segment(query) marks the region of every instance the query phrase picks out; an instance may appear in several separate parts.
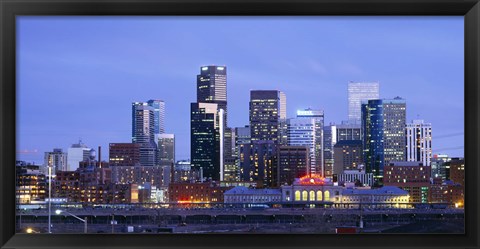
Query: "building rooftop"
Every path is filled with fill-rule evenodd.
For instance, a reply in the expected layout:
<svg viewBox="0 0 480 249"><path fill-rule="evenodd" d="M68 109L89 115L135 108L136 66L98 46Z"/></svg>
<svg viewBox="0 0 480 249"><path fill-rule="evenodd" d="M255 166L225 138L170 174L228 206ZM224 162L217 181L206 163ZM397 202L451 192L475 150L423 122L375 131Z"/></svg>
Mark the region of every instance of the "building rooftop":
<svg viewBox="0 0 480 249"><path fill-rule="evenodd" d="M259 194L267 195L271 195L276 194L280 195L281 193L280 189L257 189L249 188L242 186L238 186L224 192L226 193L223 193L227 195L230 194L242 194L261 195Z"/></svg>
<svg viewBox="0 0 480 249"><path fill-rule="evenodd" d="M404 195L408 195L408 192L397 187L393 186L385 186L380 188L374 189L346 189L343 191L343 195L355 194L360 195L378 195L385 194Z"/></svg>

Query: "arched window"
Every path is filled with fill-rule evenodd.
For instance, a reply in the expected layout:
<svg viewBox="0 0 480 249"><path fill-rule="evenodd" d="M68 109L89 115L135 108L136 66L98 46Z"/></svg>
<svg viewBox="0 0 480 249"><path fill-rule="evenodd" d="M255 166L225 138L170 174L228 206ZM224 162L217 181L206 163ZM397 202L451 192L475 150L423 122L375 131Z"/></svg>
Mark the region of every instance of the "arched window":
<svg viewBox="0 0 480 249"><path fill-rule="evenodd" d="M315 193L313 190L309 192L309 200L311 201L315 201Z"/></svg>
<svg viewBox="0 0 480 249"><path fill-rule="evenodd" d="M298 190L296 191L295 192L295 201L300 201L300 191Z"/></svg>
<svg viewBox="0 0 480 249"><path fill-rule="evenodd" d="M302 193L302 201L307 201L308 199L308 193L305 189Z"/></svg>
<svg viewBox="0 0 480 249"><path fill-rule="evenodd" d="M327 189L327 191L325 191L324 196L325 201L330 201L330 193Z"/></svg>
<svg viewBox="0 0 480 249"><path fill-rule="evenodd" d="M316 197L317 201L322 201L323 198L321 197L323 196L321 191L319 191L321 190L317 191L317 196Z"/></svg>

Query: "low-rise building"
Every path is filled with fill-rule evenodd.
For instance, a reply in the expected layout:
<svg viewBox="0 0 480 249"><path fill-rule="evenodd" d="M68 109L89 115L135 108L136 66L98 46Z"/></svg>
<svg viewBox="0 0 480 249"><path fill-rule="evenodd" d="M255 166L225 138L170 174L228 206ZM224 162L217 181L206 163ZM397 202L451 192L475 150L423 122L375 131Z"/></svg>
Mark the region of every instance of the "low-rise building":
<svg viewBox="0 0 480 249"><path fill-rule="evenodd" d="M328 178L324 178L319 175L313 174L298 178L296 178L292 185L281 186L282 197L282 201L295 203L296 202L337 202L341 200L341 197L343 188L340 186L334 186L332 182Z"/></svg>
<svg viewBox="0 0 480 249"><path fill-rule="evenodd" d="M169 201L170 203L189 204L193 204L200 203L204 204L215 203L224 203L224 192L234 187L224 187L220 186L215 182L200 182L196 183L184 182L179 183L171 183L168 189Z"/></svg>
<svg viewBox="0 0 480 249"><path fill-rule="evenodd" d="M366 173L362 166L358 168L360 169L350 170L346 170L341 174L337 175L337 181L339 185L343 185L347 183L354 183L358 185L356 186L373 186L374 181L373 174L374 173Z"/></svg>
<svg viewBox="0 0 480 249"><path fill-rule="evenodd" d="M242 186L237 186L232 189L228 190L224 193L224 203L263 203L276 202L280 202L282 198L282 194L280 189L261 189L249 188Z"/></svg>
<svg viewBox="0 0 480 249"><path fill-rule="evenodd" d="M392 207L403 208L407 208L409 201L409 196L408 192L397 187L391 186L385 186L380 188L374 189L347 189L343 190L343 194L341 202L349 204L349 203L372 204L392 204Z"/></svg>
<svg viewBox="0 0 480 249"><path fill-rule="evenodd" d="M36 201L44 201L46 196L47 182L45 174L41 171L41 167L36 165L28 165L22 161L16 163L16 193L17 203L22 204L29 204Z"/></svg>
<svg viewBox="0 0 480 249"><path fill-rule="evenodd" d="M409 192L410 198L410 202L415 203L428 203L428 190L430 186L431 170L431 166L424 166L422 162L391 162L389 165L384 167L384 179L383 177L384 186L395 186L400 188Z"/></svg>
<svg viewBox="0 0 480 249"><path fill-rule="evenodd" d="M451 181L434 181L430 187L429 196L429 203L444 203L449 205L453 205L457 207L462 207L464 204L464 190L462 184Z"/></svg>

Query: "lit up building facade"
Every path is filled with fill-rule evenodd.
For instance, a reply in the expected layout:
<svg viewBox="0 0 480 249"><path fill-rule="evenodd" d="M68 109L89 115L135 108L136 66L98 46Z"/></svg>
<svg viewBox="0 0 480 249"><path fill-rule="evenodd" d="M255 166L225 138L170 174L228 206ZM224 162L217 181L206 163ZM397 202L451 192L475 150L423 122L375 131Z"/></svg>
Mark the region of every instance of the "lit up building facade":
<svg viewBox="0 0 480 249"><path fill-rule="evenodd" d="M241 180L246 181L253 181L262 180L265 186L273 186L276 181L276 166L274 162L279 144L286 138L286 98L283 92L276 90L252 90L250 93L249 114L250 130L250 144L240 144L239 149L239 163Z"/></svg>
<svg viewBox="0 0 480 249"><path fill-rule="evenodd" d="M324 127L323 132L324 163L324 167L325 177L333 177L334 155L334 147L337 142L345 140L362 140L361 129L361 124L352 124L347 122L343 122L339 124L330 123L330 125Z"/></svg>
<svg viewBox="0 0 480 249"><path fill-rule="evenodd" d="M338 202L341 200L342 192L343 188L339 186L334 186L332 182L327 179L322 177L318 175L308 175L303 177L295 179L292 185L281 186L282 194L282 200L284 201L299 202L303 203L328 202L332 203L336 201Z"/></svg>
<svg viewBox="0 0 480 249"><path fill-rule="evenodd" d="M236 127L235 130L235 155L238 156L239 156L238 151L238 146L242 144L250 144L251 140L251 131L249 125L242 127Z"/></svg>
<svg viewBox="0 0 480 249"><path fill-rule="evenodd" d="M200 69L200 73L197 77L197 103L213 103L217 104L218 110L223 109L224 111L224 126L227 127L227 115L228 111L227 106L227 70L226 66L220 66L212 65L210 66L202 66Z"/></svg>
<svg viewBox="0 0 480 249"><path fill-rule="evenodd" d="M363 163L363 147L362 140L341 140L336 143L334 147L334 160L333 175L343 174L344 170L351 170L358 169Z"/></svg>
<svg viewBox="0 0 480 249"><path fill-rule="evenodd" d="M349 183L354 183L356 187L357 186L369 186L369 187L373 186L374 181L373 178L373 173L366 173L364 169L357 169L355 170L344 170L342 174L338 174L337 177L337 181L339 185L343 185Z"/></svg>
<svg viewBox="0 0 480 249"><path fill-rule="evenodd" d="M43 202L46 196L48 196L47 193L48 186L47 185L46 175L41 171L41 167L36 165L28 165L22 161L17 161L15 170L16 186L16 204L29 204L37 202Z"/></svg>
<svg viewBox="0 0 480 249"><path fill-rule="evenodd" d="M109 164L112 166L140 166L140 144L132 143L109 143Z"/></svg>
<svg viewBox="0 0 480 249"><path fill-rule="evenodd" d="M152 107L153 111L154 134L161 134L165 133L165 102L162 100L148 100L147 103L148 106Z"/></svg>
<svg viewBox="0 0 480 249"><path fill-rule="evenodd" d="M216 103L191 103L191 167L195 170L203 172L203 177L207 179L220 180L220 141L219 126L217 121L218 107Z"/></svg>
<svg viewBox="0 0 480 249"><path fill-rule="evenodd" d="M224 192L234 187L224 187L214 182L193 183L185 182L179 183L171 183L168 188L169 202L174 203L189 205L190 204L203 204L208 206L208 204L223 203L224 201Z"/></svg>
<svg viewBox="0 0 480 249"><path fill-rule="evenodd" d="M44 164L45 168L48 167L53 167L51 172L55 173L57 170L62 171L66 171L67 169L67 153L63 152L62 149L55 148L54 150L53 148L53 152L45 152L44 160ZM47 171L49 170L45 170L45 173L48 174Z"/></svg>
<svg viewBox="0 0 480 249"><path fill-rule="evenodd" d="M155 166L157 158L156 156L157 152L157 147L155 141L155 121L154 108L145 102L133 102L132 105L132 142L140 145L140 164L143 166Z"/></svg>
<svg viewBox="0 0 480 249"><path fill-rule="evenodd" d="M158 153L158 157L157 161L159 166L169 166L173 163L175 162L175 138L174 134L168 134L162 133L164 134L157 134L155 135L155 139L157 143Z"/></svg>
<svg viewBox="0 0 480 249"><path fill-rule="evenodd" d="M434 180L433 184L430 185L429 194L429 203L443 203L449 205L453 207L464 207L464 187L460 184L449 180L443 181L442 180L436 181Z"/></svg>
<svg viewBox="0 0 480 249"><path fill-rule="evenodd" d="M241 172L240 176L242 181L262 181L263 185L270 187L275 185L276 179L276 165L275 158L277 154L277 150L278 146L274 141L253 141L249 144L244 144L240 145L240 155L239 159L240 171Z"/></svg>
<svg viewBox="0 0 480 249"><path fill-rule="evenodd" d="M439 178L443 180L447 180L450 179L449 173L450 165L451 158L447 155L438 154L440 155L435 154L431 160L432 176L434 178Z"/></svg>
<svg viewBox="0 0 480 249"><path fill-rule="evenodd" d="M409 207L409 193L397 187L387 186L375 189L363 188L348 188L334 185L326 179L316 175L311 176L305 176L296 180L291 186L281 186L282 198L283 203L290 203L293 205L304 204L309 207L328 205L333 205L337 207L351 208L360 205L367 206L372 205L372 207L385 206L397 208L404 208Z"/></svg>
<svg viewBox="0 0 480 249"><path fill-rule="evenodd" d="M426 123L422 120L413 120L411 123L406 124L406 161L419 161L423 163L423 165L429 166L431 165L432 151L432 127L431 123Z"/></svg>
<svg viewBox="0 0 480 249"><path fill-rule="evenodd" d="M238 186L224 192L224 203L249 203L247 204L256 203L263 203L276 202L280 202L282 198L282 194L280 189L258 189L250 188L242 186Z"/></svg>
<svg viewBox="0 0 480 249"><path fill-rule="evenodd" d="M166 177L168 177L168 174L165 174L165 167L159 166L116 166L111 168L111 178L113 182L120 184L132 184L143 185L147 183L158 188L165 186L164 182Z"/></svg>
<svg viewBox="0 0 480 249"><path fill-rule="evenodd" d="M350 123L355 124L360 124L361 120L361 105L362 101L365 101L373 99L379 99L379 82L349 82L348 87L348 119Z"/></svg>
<svg viewBox="0 0 480 249"><path fill-rule="evenodd" d="M277 144L280 137L281 120L286 120L286 96L283 92L276 90L252 90L250 93L249 118L251 133L251 141L273 141Z"/></svg>
<svg viewBox="0 0 480 249"><path fill-rule="evenodd" d="M274 185L278 186L285 185L291 185L295 179L306 175L310 173L308 168L310 155L308 147L304 146L279 146L276 159L276 165L277 170L276 178L277 176L276 182Z"/></svg>
<svg viewBox="0 0 480 249"><path fill-rule="evenodd" d="M323 175L323 121L323 111L319 110L305 109L307 110L297 111L297 118L287 119L287 123L288 145L293 146L305 146L309 148L310 155L309 156L309 164L308 171L312 173L318 173Z"/></svg>
<svg viewBox="0 0 480 249"><path fill-rule="evenodd" d="M450 180L461 185L461 186L465 186L465 160L462 158L453 158L450 162L450 170L449 177L450 175Z"/></svg>
<svg viewBox="0 0 480 249"><path fill-rule="evenodd" d="M431 166L424 166L422 162L403 162L392 162L385 166L384 171L384 186L395 186L409 192L410 202L417 203L428 203L428 193L431 182Z"/></svg>
<svg viewBox="0 0 480 249"><path fill-rule="evenodd" d="M364 155L365 164L367 173L373 173L377 184L381 186L384 170L384 166L391 162L396 162L405 161L405 155L406 141L405 137L406 103L404 99L397 97L390 100L370 100L362 104L362 127Z"/></svg>

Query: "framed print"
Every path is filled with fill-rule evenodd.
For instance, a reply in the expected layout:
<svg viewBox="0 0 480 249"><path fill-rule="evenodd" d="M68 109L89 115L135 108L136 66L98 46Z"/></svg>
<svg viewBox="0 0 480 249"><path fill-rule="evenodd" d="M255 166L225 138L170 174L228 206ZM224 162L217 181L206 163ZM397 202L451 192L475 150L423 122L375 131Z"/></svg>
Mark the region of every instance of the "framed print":
<svg viewBox="0 0 480 249"><path fill-rule="evenodd" d="M451 0L419 1L223 1L154 0L150 1L25 1L1 0L2 25L1 134L0 240L2 248L154 248L426 248L478 248L478 154L479 58L480 6L477 0L459 2Z"/></svg>

